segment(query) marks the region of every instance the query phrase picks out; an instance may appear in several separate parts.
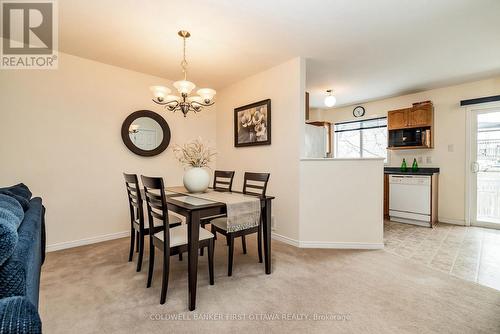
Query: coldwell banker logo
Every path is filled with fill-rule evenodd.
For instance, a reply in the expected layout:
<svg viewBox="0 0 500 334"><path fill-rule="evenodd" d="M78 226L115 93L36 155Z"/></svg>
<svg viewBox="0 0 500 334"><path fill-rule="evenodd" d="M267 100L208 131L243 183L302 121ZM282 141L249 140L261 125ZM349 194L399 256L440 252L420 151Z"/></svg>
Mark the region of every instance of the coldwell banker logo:
<svg viewBox="0 0 500 334"><path fill-rule="evenodd" d="M1 5L2 31L1 56L0 69L56 69L58 64L57 47L58 38L57 33L57 10L55 1L48 0L42 1L33 0L29 1L20 0L16 1L11 0L7 1L0 1Z"/></svg>

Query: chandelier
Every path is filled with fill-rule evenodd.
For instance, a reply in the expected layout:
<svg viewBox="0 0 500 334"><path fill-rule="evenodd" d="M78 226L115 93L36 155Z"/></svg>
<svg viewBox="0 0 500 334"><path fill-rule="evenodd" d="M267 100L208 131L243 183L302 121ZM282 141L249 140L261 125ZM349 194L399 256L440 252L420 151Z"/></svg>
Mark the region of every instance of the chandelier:
<svg viewBox="0 0 500 334"><path fill-rule="evenodd" d="M171 91L169 88L162 86L152 86L150 88L153 93L153 102L163 106L168 110L174 112L179 110L186 116L189 111L192 111L196 113L201 111L203 107L211 106L215 103L214 98L216 91L209 88L202 88L196 91L197 95L190 96L191 93L196 86L195 84L187 80L187 67L188 63L186 60L186 39L192 35L187 31L182 30L177 33L183 40L183 59L181 63L182 71L184 75L184 80L177 81L172 84L177 90L180 96L174 95L170 95Z"/></svg>

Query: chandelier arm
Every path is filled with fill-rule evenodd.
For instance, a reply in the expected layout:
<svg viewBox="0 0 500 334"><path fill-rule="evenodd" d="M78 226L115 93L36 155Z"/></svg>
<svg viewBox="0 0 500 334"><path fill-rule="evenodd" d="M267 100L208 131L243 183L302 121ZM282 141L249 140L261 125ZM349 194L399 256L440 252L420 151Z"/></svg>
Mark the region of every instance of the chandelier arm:
<svg viewBox="0 0 500 334"><path fill-rule="evenodd" d="M170 105L175 102L175 106L176 106L180 103L176 100L166 101L161 101L161 102L154 99L152 99L154 103L155 103L159 105L165 106L166 105Z"/></svg>
<svg viewBox="0 0 500 334"><path fill-rule="evenodd" d="M197 105L200 107L206 107L211 106L215 104L215 101L213 101L209 103L208 104L203 102L201 103L196 101L192 101L191 104L194 105L196 104Z"/></svg>
<svg viewBox="0 0 500 334"><path fill-rule="evenodd" d="M201 111L201 106L197 106L192 103L189 106L189 108L190 110L195 112L196 113Z"/></svg>
<svg viewBox="0 0 500 334"><path fill-rule="evenodd" d="M165 108L172 112L175 112L176 110L180 110L179 106L178 105L172 106L170 106L166 105Z"/></svg>

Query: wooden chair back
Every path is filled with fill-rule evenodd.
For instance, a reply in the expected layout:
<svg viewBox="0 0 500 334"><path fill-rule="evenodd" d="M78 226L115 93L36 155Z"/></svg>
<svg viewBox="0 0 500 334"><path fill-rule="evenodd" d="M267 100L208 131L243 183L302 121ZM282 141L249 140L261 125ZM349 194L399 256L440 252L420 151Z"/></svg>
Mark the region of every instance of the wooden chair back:
<svg viewBox="0 0 500 334"><path fill-rule="evenodd" d="M245 172L244 177L243 193L245 194L257 196L265 196L270 175L269 173L261 173Z"/></svg>
<svg viewBox="0 0 500 334"><path fill-rule="evenodd" d="M227 191L231 192L232 190L233 181L235 173L234 171L227 171L215 170L214 174L213 187L214 190L223 191Z"/></svg>
<svg viewBox="0 0 500 334"><path fill-rule="evenodd" d="M129 174L123 173L125 180L126 187L129 204L129 208L130 212L131 222L138 221L141 227L145 227L144 226L143 200L141 195L140 188L137 175L135 174Z"/></svg>
<svg viewBox="0 0 500 334"><path fill-rule="evenodd" d="M161 221L163 227L164 239L165 244L169 246L169 218L165 192L165 188L163 178L159 177L148 177L142 175L141 177L144 188L144 198L146 202L150 235L152 236L155 230L154 225L155 220Z"/></svg>

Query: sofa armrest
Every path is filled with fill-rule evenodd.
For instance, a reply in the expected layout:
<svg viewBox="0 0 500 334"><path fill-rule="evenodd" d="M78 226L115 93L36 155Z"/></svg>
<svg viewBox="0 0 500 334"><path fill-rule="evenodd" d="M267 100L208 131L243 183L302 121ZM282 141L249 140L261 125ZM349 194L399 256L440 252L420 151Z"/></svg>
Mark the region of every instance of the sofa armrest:
<svg viewBox="0 0 500 334"><path fill-rule="evenodd" d="M27 298L18 296L16 297L9 297L0 300L0 334L15 334L38 333L42 333L42 328L41 321L36 308Z"/></svg>

